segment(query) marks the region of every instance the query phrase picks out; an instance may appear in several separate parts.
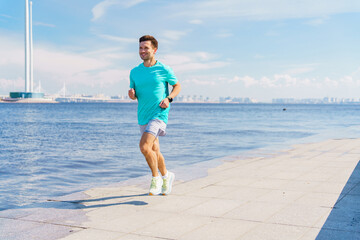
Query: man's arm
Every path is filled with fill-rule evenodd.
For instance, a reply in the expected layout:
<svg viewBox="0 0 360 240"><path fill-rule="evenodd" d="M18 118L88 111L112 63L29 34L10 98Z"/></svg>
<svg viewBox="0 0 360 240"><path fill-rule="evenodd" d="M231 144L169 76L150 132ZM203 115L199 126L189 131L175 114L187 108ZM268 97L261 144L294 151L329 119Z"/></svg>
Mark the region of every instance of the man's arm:
<svg viewBox="0 0 360 240"><path fill-rule="evenodd" d="M137 99L135 89L135 82L133 78L133 69L130 73L130 90L128 91L128 95L130 99L135 100Z"/></svg>
<svg viewBox="0 0 360 240"><path fill-rule="evenodd" d="M173 87L172 91L169 95L169 97L174 98L179 94L181 90L181 86L179 82L177 83L173 85L172 85Z"/></svg>
<svg viewBox="0 0 360 240"><path fill-rule="evenodd" d="M133 100L136 100L137 98L135 93L135 89L131 88L128 92L128 96Z"/></svg>
<svg viewBox="0 0 360 240"><path fill-rule="evenodd" d="M170 98L174 98L179 94L181 90L181 86L179 82L175 83L177 84L172 85L173 88L171 93L169 95ZM168 98L166 98L161 101L160 106L162 108L168 108L170 103Z"/></svg>

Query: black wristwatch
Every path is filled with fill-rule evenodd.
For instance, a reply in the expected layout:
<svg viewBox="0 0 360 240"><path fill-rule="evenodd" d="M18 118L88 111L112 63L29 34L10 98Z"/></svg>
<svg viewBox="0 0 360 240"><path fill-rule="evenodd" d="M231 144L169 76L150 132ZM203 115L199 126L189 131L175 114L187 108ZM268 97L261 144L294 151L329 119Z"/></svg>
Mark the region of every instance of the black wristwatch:
<svg viewBox="0 0 360 240"><path fill-rule="evenodd" d="M173 101L173 100L174 99L169 96L165 97L168 99L170 103Z"/></svg>

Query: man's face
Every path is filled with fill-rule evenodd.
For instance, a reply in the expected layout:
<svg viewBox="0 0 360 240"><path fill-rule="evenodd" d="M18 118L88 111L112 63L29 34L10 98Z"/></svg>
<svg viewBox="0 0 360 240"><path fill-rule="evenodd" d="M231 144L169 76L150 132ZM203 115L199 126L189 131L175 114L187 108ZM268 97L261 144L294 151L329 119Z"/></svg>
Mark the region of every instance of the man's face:
<svg viewBox="0 0 360 240"><path fill-rule="evenodd" d="M144 42L140 42L139 50L139 54L142 60L148 60L153 58L157 50L157 49L152 46L151 41L142 41Z"/></svg>

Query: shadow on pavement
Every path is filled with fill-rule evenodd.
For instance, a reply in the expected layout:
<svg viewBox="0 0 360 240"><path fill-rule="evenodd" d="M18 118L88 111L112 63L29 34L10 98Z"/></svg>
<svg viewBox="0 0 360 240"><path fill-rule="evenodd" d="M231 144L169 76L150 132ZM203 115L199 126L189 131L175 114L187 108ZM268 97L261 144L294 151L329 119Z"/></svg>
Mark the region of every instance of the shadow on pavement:
<svg viewBox="0 0 360 240"><path fill-rule="evenodd" d="M334 240L343 239L360 240L360 161L359 161L353 172L341 193L334 207L322 228L315 240Z"/></svg>
<svg viewBox="0 0 360 240"><path fill-rule="evenodd" d="M43 208L46 207L56 208L61 209L86 209L104 207L120 205L133 205L138 206L145 205L149 204L143 201L135 201L137 200L123 202L107 203L103 202L105 201L113 200L116 199L129 198L145 196L149 195L147 194L135 194L137 195L132 195L116 196L101 198L92 199L80 200L72 200L68 201L62 200L48 200L48 202L44 203L41 204ZM100 202L99 204L91 205L85 205L85 203L93 203L96 202Z"/></svg>

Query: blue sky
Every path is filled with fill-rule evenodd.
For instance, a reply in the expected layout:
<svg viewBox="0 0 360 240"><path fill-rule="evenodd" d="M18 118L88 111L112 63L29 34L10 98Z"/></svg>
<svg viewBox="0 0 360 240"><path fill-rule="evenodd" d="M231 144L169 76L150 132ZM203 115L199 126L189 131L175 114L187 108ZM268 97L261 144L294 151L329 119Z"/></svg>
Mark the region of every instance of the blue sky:
<svg viewBox="0 0 360 240"><path fill-rule="evenodd" d="M58 0L33 0L34 62L34 81L36 89L40 81L45 92L51 94L59 93L65 82L69 94L81 93L90 94L127 95L129 70L141 62L138 53L138 38L145 34L154 35L160 43L156 58L173 68L183 87L182 95L200 95L212 97L227 96L256 98L260 101L269 101L273 98L320 98L325 97L360 98L360 33L359 29L360 17L360 1L356 0L199 0L181 0L177 1L161 0L78 0L74 1ZM24 16L25 0L0 0L0 94L6 95L11 91L22 91L24 87Z"/></svg>

